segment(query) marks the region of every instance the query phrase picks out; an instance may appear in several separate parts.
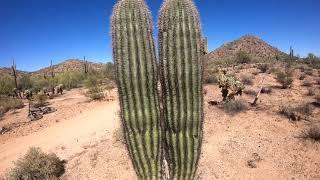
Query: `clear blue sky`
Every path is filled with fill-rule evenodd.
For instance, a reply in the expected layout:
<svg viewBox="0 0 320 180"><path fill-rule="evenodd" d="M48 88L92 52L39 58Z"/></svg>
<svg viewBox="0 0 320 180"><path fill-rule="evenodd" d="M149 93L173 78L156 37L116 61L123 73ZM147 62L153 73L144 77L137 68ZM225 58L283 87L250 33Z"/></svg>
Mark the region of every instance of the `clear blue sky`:
<svg viewBox="0 0 320 180"><path fill-rule="evenodd" d="M13 56L19 69L32 71L48 65L52 58L55 64L69 58L81 58L85 56L89 59L98 62L112 61L112 55L109 22L113 5L117 0L0 0L0 66L10 66ZM213 50L226 42L231 41L245 34L251 34L259 36L266 41L282 50L287 52L291 44L296 52L303 56L310 52L320 55L320 0L195 0L200 12L204 34L209 40L209 49ZM151 9L155 26L157 23L157 16L162 0L146 0ZM155 37L157 32L155 27Z"/></svg>

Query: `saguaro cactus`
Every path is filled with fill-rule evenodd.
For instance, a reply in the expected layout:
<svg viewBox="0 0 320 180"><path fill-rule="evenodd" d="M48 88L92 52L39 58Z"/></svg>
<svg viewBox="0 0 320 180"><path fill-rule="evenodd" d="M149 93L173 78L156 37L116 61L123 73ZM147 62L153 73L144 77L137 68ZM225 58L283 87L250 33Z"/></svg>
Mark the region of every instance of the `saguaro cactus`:
<svg viewBox="0 0 320 180"><path fill-rule="evenodd" d="M119 96L121 111L121 115L127 147L135 169L140 179L159 179L161 170L161 139L159 103L157 88L157 78L156 57L153 37L152 34L152 26L150 14L144 0L119 0L114 8L112 18L113 57L115 63Z"/></svg>
<svg viewBox="0 0 320 180"><path fill-rule="evenodd" d="M159 25L159 52L161 77L164 120L166 158L168 158L170 179L194 179L200 154L202 138L203 105L202 86L202 55L203 50L201 26L199 16L196 8L192 0L166 0L164 3L160 12Z"/></svg>

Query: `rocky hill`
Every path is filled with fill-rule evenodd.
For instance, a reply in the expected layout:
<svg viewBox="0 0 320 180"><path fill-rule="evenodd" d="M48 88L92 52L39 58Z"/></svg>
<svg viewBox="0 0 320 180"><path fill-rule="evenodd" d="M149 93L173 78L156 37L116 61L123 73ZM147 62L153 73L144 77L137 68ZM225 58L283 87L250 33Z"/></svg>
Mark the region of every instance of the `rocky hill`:
<svg viewBox="0 0 320 180"><path fill-rule="evenodd" d="M53 65L53 68L55 73L59 73L71 71L83 71L84 67L84 64L82 60L76 59L70 59L56 65ZM96 70L100 70L104 68L105 66L105 64L101 63L97 63L89 62L88 60L88 67L90 72L90 69ZM49 74L51 71L50 67L48 67L32 72L33 75L37 75L41 74L41 75L45 74Z"/></svg>
<svg viewBox="0 0 320 180"><path fill-rule="evenodd" d="M205 59L206 59L207 63L209 63L213 61L217 61L228 60L234 58L240 52L244 52L248 54L253 60L259 61L271 59L275 59L278 56L284 55L284 53L280 51L276 48L270 45L258 37L249 35L246 35L234 41L227 43L216 49L212 52L207 55Z"/></svg>
<svg viewBox="0 0 320 180"><path fill-rule="evenodd" d="M12 75L12 69L7 67L3 67L5 68L0 68L0 76L5 75ZM24 71L17 70L17 73L20 78L21 75L28 74L28 72Z"/></svg>

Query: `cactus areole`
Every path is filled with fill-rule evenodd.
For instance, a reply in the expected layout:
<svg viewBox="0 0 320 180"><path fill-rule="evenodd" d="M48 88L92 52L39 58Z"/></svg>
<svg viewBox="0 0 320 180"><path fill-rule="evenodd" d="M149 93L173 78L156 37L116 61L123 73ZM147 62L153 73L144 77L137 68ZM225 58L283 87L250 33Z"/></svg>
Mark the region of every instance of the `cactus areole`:
<svg viewBox="0 0 320 180"><path fill-rule="evenodd" d="M166 0L161 8L159 22L159 45L160 71L160 76L162 87L163 119L164 117L165 157L168 159L170 179L194 179L196 174L197 165L199 160L202 138L203 106L202 79L202 60L203 52L202 35L199 14L192 0Z"/></svg>
<svg viewBox="0 0 320 180"><path fill-rule="evenodd" d="M128 151L137 174L140 179L160 179L161 173L161 138L159 102L157 88L157 80L156 55L152 31L152 26L150 14L144 0L119 0L113 9L112 22L113 57L116 68L116 72L122 122Z"/></svg>

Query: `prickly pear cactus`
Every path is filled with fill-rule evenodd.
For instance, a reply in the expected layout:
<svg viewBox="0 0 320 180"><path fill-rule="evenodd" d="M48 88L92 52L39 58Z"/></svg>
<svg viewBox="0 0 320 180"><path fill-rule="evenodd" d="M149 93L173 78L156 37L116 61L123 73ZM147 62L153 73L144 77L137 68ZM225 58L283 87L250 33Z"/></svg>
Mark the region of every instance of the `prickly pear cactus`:
<svg viewBox="0 0 320 180"><path fill-rule="evenodd" d="M115 63L118 88L121 111L121 117L127 146L135 169L137 174L140 179L159 179L161 170L161 138L159 106L157 87L157 78L156 57L152 32L151 18L147 7L144 0L119 0L115 6L113 11L112 20L113 58Z"/></svg>
<svg viewBox="0 0 320 180"><path fill-rule="evenodd" d="M202 61L203 49L202 38L199 15L195 6L191 0L166 0L164 3L160 12L159 25L159 51L162 91L163 115L164 120L165 146L166 158L168 162L170 179L193 179L195 176L199 159L202 139L203 104L202 89Z"/></svg>

